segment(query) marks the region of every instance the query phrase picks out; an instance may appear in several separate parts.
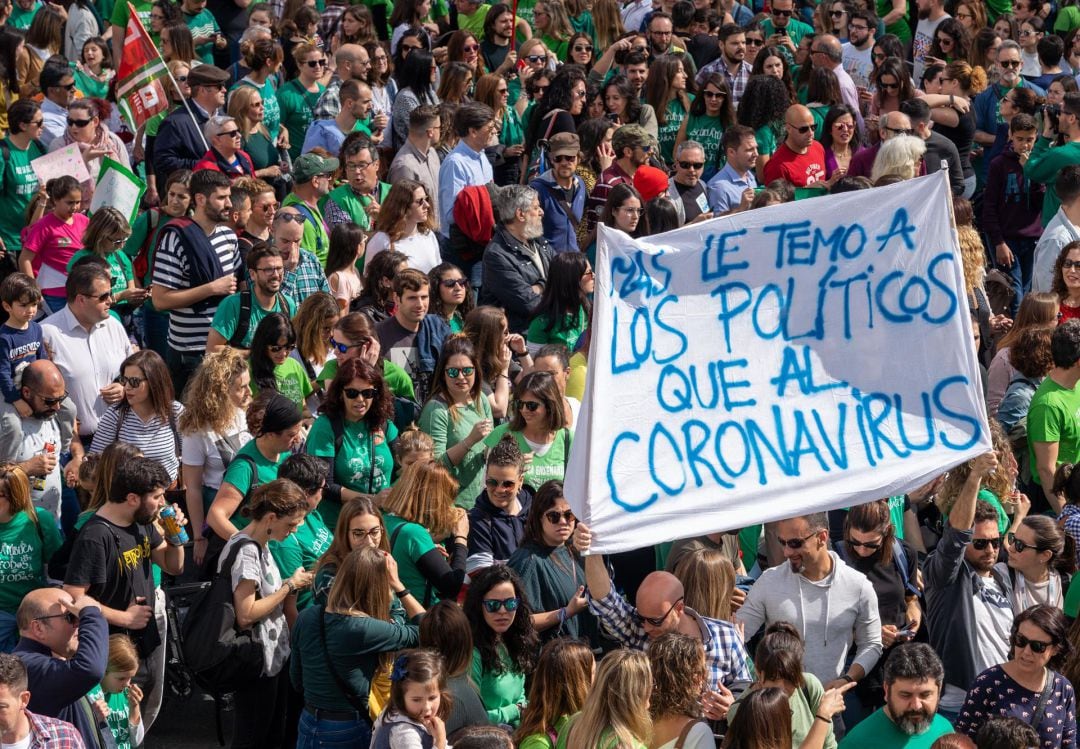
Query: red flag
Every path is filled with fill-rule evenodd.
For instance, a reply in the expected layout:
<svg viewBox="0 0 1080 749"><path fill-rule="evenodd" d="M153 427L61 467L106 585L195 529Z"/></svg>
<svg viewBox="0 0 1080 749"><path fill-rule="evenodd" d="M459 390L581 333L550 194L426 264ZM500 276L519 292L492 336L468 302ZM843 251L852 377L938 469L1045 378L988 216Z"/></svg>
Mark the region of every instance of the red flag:
<svg viewBox="0 0 1080 749"><path fill-rule="evenodd" d="M128 2L129 14L121 57L117 73L118 78L117 97L122 114L132 128L136 129L155 115L168 109L169 103L165 90L164 79L171 76L164 61L141 22L134 7Z"/></svg>

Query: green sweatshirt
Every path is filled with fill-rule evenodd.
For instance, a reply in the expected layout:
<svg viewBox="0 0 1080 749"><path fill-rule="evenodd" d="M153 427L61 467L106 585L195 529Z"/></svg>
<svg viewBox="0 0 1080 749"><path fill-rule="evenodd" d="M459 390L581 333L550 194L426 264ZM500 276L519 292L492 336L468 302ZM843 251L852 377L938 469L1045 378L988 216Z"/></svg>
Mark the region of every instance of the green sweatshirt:
<svg viewBox="0 0 1080 749"><path fill-rule="evenodd" d="M479 688L481 697L490 720L496 724L508 724L516 728L519 723L521 716L518 705L526 702L525 683L525 675L512 670L508 654L504 646L500 644L498 648L498 656L506 668L502 674L484 673L479 650L474 647L471 673L473 681Z"/></svg>
<svg viewBox="0 0 1080 749"><path fill-rule="evenodd" d="M1040 135L1024 168L1025 177L1033 181L1047 185L1042 211L1042 223L1044 228L1057 212L1061 202L1055 188L1055 181L1060 170L1066 166L1080 164L1080 142L1071 142L1059 147L1051 147L1051 141Z"/></svg>

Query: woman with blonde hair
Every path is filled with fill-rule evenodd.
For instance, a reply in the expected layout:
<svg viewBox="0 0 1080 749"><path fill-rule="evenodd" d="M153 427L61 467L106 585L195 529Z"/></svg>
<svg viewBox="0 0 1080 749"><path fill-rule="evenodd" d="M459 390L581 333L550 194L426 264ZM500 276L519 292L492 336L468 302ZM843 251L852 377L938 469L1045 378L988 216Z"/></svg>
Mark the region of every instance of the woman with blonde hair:
<svg viewBox="0 0 1080 749"><path fill-rule="evenodd" d="M206 552L208 538L204 533L206 514L221 485L225 470L239 451L252 437L247 427L245 411L251 400L250 379L247 358L235 349L226 347L217 352L207 354L191 379L184 394L185 409L178 422L181 439L182 472L187 498L187 506L196 563L202 564Z"/></svg>
<svg viewBox="0 0 1080 749"><path fill-rule="evenodd" d="M707 683L708 672L701 642L692 637L678 632L667 632L650 642L648 652L652 673L653 687L648 709L653 721L653 732L651 746L662 749L715 749L715 740L710 725L702 720L701 695Z"/></svg>
<svg viewBox="0 0 1080 749"><path fill-rule="evenodd" d="M331 295L324 292L317 292L304 299L292 321L296 334L296 348L310 380L315 384L318 375L331 358L333 351L331 341L334 327L341 316L340 309L337 302Z"/></svg>
<svg viewBox="0 0 1080 749"><path fill-rule="evenodd" d="M594 0L591 12L596 33L595 40L600 50L606 50L616 42L625 33L625 29L620 10L620 4L615 0Z"/></svg>
<svg viewBox="0 0 1080 749"><path fill-rule="evenodd" d="M580 713L572 718L566 729L559 733L557 749L605 749L614 746L624 749L645 749L651 740L653 728L648 709L652 687L652 676L649 658L642 652L623 648L612 652L603 658L596 673L594 684Z"/></svg>
<svg viewBox="0 0 1080 749"><path fill-rule="evenodd" d="M414 589L425 608L443 598L456 598L464 581L469 523L465 510L452 506L459 486L448 469L433 460L417 462L405 469L383 504L385 528L389 536L390 551L398 564L402 580L410 589ZM448 539L451 545L449 562L438 544Z"/></svg>
<svg viewBox="0 0 1080 749"><path fill-rule="evenodd" d="M231 97L243 89L251 89L258 92L263 103L263 109L260 121L269 134L271 141L278 145L288 145L288 132L281 136L281 112L276 99L278 73L284 61L284 53L280 43L271 37L242 41L239 48L245 66L250 71L234 85L230 94L229 108L230 116L237 117L232 114Z"/></svg>
<svg viewBox="0 0 1080 749"><path fill-rule="evenodd" d="M683 583L685 604L703 616L726 621L732 618L732 598L735 587L736 573L732 563L719 549L699 548L685 553L674 568L674 574Z"/></svg>
<svg viewBox="0 0 1080 749"><path fill-rule="evenodd" d="M500 186L518 183L521 174L524 149L524 126L516 108L509 105L509 83L503 76L496 74L487 74L478 79L475 90L475 100L491 107L495 113L495 119L498 130L498 152L501 156L501 162L497 158L494 167L494 182Z"/></svg>
<svg viewBox="0 0 1080 749"><path fill-rule="evenodd" d="M975 227L972 203L963 197L953 197L953 215L958 235L967 302L972 315L973 321L977 321L980 333L978 356L982 365L988 368L992 359L995 337L1009 330L1013 323L1006 315L993 313L984 286L986 267L986 250L979 230Z"/></svg>
<svg viewBox="0 0 1080 749"><path fill-rule="evenodd" d="M560 0L538 0L535 5L533 11L534 20L533 25L537 35L560 62L564 63L568 61L569 48L569 41L574 32L565 4Z"/></svg>
<svg viewBox="0 0 1080 749"><path fill-rule="evenodd" d="M522 714L520 724L514 735L518 749L553 749L554 743L551 737L563 731L571 717L582 710L593 682L595 659L589 645L580 639L559 638L547 643L541 651L528 693L528 706Z"/></svg>
<svg viewBox="0 0 1080 749"><path fill-rule="evenodd" d="M382 204L375 222L376 233L368 240L365 256L365 263L370 263L372 259L385 250L394 250L407 255L409 266L426 274L441 262L438 239L435 230L435 221L427 188L420 182L406 179L394 183Z"/></svg>
<svg viewBox="0 0 1080 749"><path fill-rule="evenodd" d="M265 119L268 101L274 101L273 108L279 111L277 115L280 133L278 140L287 139L287 130L280 127L280 110L276 96L266 97L260 88L250 85L239 85L230 95L228 106L228 115L234 119L241 133L241 149L249 155L255 169L255 176L261 179L274 180L280 178L282 174L279 151L274 137L268 129ZM268 86L271 79L267 79Z"/></svg>

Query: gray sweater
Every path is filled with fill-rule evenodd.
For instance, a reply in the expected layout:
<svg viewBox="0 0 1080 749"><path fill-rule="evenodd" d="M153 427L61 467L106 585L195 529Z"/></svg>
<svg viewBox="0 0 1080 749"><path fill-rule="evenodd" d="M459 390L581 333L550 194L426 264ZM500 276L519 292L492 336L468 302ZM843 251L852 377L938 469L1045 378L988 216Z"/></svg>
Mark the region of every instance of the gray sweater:
<svg viewBox="0 0 1080 749"><path fill-rule="evenodd" d="M829 552L833 562L833 571L821 581L812 582L793 570L787 562L765 571L750 590L744 603L736 614L736 619L744 624L747 640L764 625L781 621L789 622L802 634L806 647L803 669L817 677L824 684L842 675L850 647L855 646L855 660L868 674L882 654L881 629L877 597L869 580L862 574L846 565L834 552Z"/></svg>

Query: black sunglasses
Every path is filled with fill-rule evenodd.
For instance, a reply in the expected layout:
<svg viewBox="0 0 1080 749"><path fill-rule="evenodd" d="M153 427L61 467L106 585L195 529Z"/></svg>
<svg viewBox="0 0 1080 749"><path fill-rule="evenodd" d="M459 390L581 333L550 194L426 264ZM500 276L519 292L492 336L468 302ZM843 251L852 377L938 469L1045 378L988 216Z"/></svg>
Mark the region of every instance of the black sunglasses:
<svg viewBox="0 0 1080 749"><path fill-rule="evenodd" d="M76 615L70 612L67 612L59 614L47 615L36 617L35 616L34 621L42 621L57 618L62 618L70 625L76 625L80 619Z"/></svg>
<svg viewBox="0 0 1080 749"><path fill-rule="evenodd" d="M516 487L517 483L516 481L506 480L501 481L491 478L487 478L485 481L485 486L489 489L494 489L498 488L505 489L510 489Z"/></svg>
<svg viewBox="0 0 1080 749"><path fill-rule="evenodd" d="M43 403L46 407L51 407L59 405L62 401L68 397L68 393L66 392L61 396L53 398L46 397L35 391L34 393Z"/></svg>
<svg viewBox="0 0 1080 749"><path fill-rule="evenodd" d="M1012 645L1019 650L1029 647L1036 654L1044 654L1048 648L1052 647L1055 643L1051 642L1032 640L1018 633L1012 637Z"/></svg>
<svg viewBox="0 0 1080 749"><path fill-rule="evenodd" d="M452 379L456 379L460 376L471 377L475 371L475 367L446 367L445 372L448 377Z"/></svg>
<svg viewBox="0 0 1080 749"><path fill-rule="evenodd" d="M543 405L538 401L531 401L517 400L516 405L519 410L523 409L530 412L535 412Z"/></svg>
<svg viewBox="0 0 1080 749"><path fill-rule="evenodd" d="M681 168L688 170L692 169L697 170L703 169L704 165L704 162L699 162L679 161L678 164Z"/></svg>
<svg viewBox="0 0 1080 749"><path fill-rule="evenodd" d="M815 531L804 537L800 538L784 539L777 536L777 540L781 546L785 546L788 548L795 550L803 548L804 545L807 540L815 536L820 531Z"/></svg>
<svg viewBox="0 0 1080 749"><path fill-rule="evenodd" d="M377 396L379 391L375 388L355 389L357 388L344 388L343 393L346 398L353 400L361 397L367 400L373 399Z"/></svg>
<svg viewBox="0 0 1080 749"><path fill-rule="evenodd" d="M269 351L273 353L290 352L296 347L291 344L278 345L269 345L268 347Z"/></svg>
<svg viewBox="0 0 1080 749"><path fill-rule="evenodd" d="M850 546L856 548L863 547L872 550L877 550L881 548L881 542L864 542L848 539L847 543Z"/></svg>
<svg viewBox="0 0 1080 749"><path fill-rule="evenodd" d="M88 119L75 119L68 117L67 122L68 126L81 128L87 126L93 121L92 118Z"/></svg>
<svg viewBox="0 0 1080 749"><path fill-rule="evenodd" d="M469 283L467 279L461 278L456 279L444 279L440 281L442 288L452 289L458 286L463 288L467 288Z"/></svg>
<svg viewBox="0 0 1080 749"><path fill-rule="evenodd" d="M782 10L774 9L770 12L775 16L782 17L790 17L794 14L792 10Z"/></svg>
<svg viewBox="0 0 1080 749"><path fill-rule="evenodd" d="M513 612L518 608L519 599L516 597L504 599L483 599L482 603L486 611L490 613L495 613L505 607L507 612Z"/></svg>
<svg viewBox="0 0 1080 749"><path fill-rule="evenodd" d="M1009 543L1018 554L1028 549L1032 549L1038 552L1046 550L1034 544L1031 544L1017 538L1015 533L1008 533L1007 538Z"/></svg>
<svg viewBox="0 0 1080 749"><path fill-rule="evenodd" d="M100 303L108 301L113 295L111 290L99 295L83 294L79 294L81 295L95 300Z"/></svg>
<svg viewBox="0 0 1080 749"><path fill-rule="evenodd" d="M999 60L998 63L1001 66L1007 68L1019 68L1023 65L1021 61L1003 61Z"/></svg>
<svg viewBox="0 0 1080 749"><path fill-rule="evenodd" d="M117 382L124 386L132 389L136 389L147 380L145 377L128 377L121 375L117 377Z"/></svg>
<svg viewBox="0 0 1080 749"><path fill-rule="evenodd" d="M1002 540L999 536L995 538L987 538L973 539L971 542L972 546L977 550L981 551L986 549L988 545L996 549L1000 547Z"/></svg>
<svg viewBox="0 0 1080 749"><path fill-rule="evenodd" d="M663 616L659 617L649 617L643 616L636 608L632 615L639 625L647 623L654 627L660 627L678 604L684 600L681 595L671 606Z"/></svg>
<svg viewBox="0 0 1080 749"><path fill-rule="evenodd" d="M547 511L544 515L548 522L554 525L558 525L562 521L567 523L571 523L574 521L575 517L572 511L568 510L561 513L557 511Z"/></svg>
<svg viewBox="0 0 1080 749"><path fill-rule="evenodd" d="M813 125L795 126L797 125L788 124L788 128L789 127L801 134L805 134L812 130L814 126Z"/></svg>

